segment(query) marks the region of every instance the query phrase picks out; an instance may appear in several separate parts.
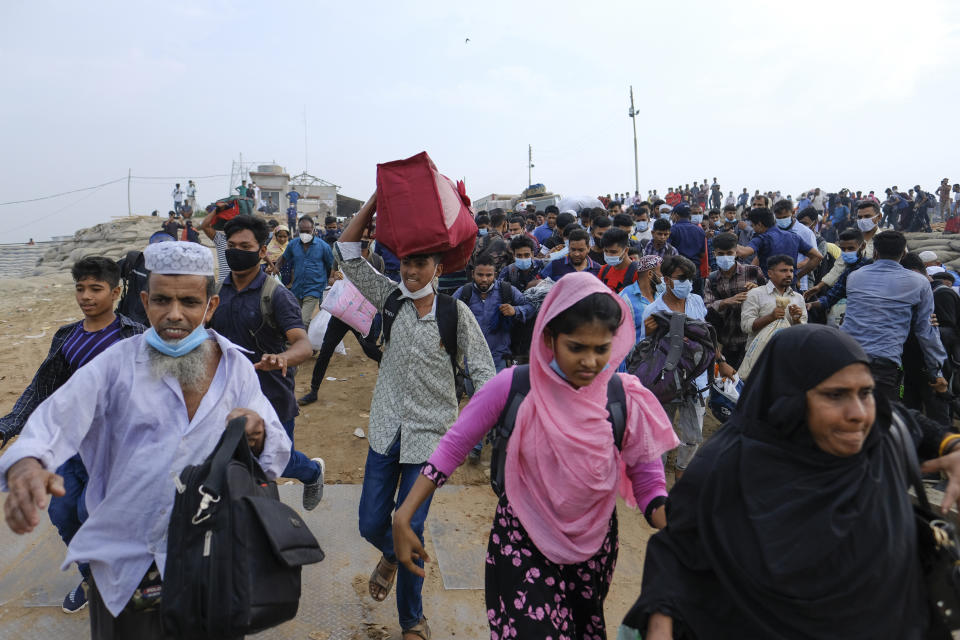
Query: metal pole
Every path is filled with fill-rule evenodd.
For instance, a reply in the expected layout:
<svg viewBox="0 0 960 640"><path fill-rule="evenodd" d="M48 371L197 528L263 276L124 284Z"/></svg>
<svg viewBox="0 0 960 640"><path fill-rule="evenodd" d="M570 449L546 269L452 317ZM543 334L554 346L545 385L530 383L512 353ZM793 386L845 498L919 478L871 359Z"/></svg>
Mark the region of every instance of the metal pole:
<svg viewBox="0 0 960 640"><path fill-rule="evenodd" d="M131 177L132 169L128 168L127 194L128 204L128 216L132 216L131 197Z"/></svg>
<svg viewBox="0 0 960 640"><path fill-rule="evenodd" d="M532 183L532 169L533 165L532 160L532 145L528 144L528 188Z"/></svg>
<svg viewBox="0 0 960 640"><path fill-rule="evenodd" d="M634 106L633 90L631 84L630 89L630 109L629 114L633 123L633 134L635 169L635 189L637 193L639 193L638 160L638 149L635 117L636 113Z"/></svg>

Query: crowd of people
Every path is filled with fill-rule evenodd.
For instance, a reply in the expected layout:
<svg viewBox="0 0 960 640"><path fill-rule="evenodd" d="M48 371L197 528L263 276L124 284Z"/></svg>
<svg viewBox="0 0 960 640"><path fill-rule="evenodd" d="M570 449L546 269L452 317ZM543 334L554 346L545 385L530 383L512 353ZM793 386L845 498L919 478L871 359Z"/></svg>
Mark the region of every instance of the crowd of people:
<svg viewBox="0 0 960 640"><path fill-rule="evenodd" d="M422 598L425 523L433 494L462 463L478 464L489 449L492 485L498 497L486 556L485 599L491 639L608 638L604 607L619 551L617 497L636 507L655 530L646 554L642 594L619 629L620 638L949 638L947 626L924 580L901 439L944 485L944 508L960 497L960 436L953 427L959 404L960 277L932 251L908 252L905 233L957 220L960 188L944 179L938 192L887 190L885 201L868 192L808 190L795 201L776 192L723 192L716 178L641 197L638 192L601 197L593 207L477 211L477 240L466 268L448 272L441 254L397 255L377 241L376 192L344 228L332 217L280 222L242 213L219 225L209 215L198 228L216 247L213 253L180 229L174 210L168 236L146 247L140 316L117 313L122 268L106 258L84 257L72 271L83 320L60 328L36 377L0 425L3 444L19 436L0 459L0 487L10 492L4 507L7 524L18 534L34 529L46 504L82 580L63 602L65 611L90 605L92 637L164 638L157 607L141 607L132 597L164 565L172 492L169 475L205 459L229 416L248 416L248 442L268 476L299 479L305 511L322 500L325 461L295 449L297 407L315 402L336 345L349 331L380 368L369 412L368 443L357 530L381 555L366 585L371 599L382 602L394 591L403 640L431 638ZM378 312L368 331L334 316L315 354L306 332L330 286L344 279ZM295 397L295 371L315 355L309 393ZM726 424L704 445L704 419L710 410Z"/></svg>

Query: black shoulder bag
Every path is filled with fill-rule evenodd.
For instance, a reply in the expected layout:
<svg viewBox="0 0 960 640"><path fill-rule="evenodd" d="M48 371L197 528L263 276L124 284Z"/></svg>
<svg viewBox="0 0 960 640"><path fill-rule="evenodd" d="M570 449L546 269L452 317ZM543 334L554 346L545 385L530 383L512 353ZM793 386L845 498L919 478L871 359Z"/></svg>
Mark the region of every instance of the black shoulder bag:
<svg viewBox="0 0 960 640"><path fill-rule="evenodd" d="M167 554L161 605L164 631L171 636L187 640L221 640L256 633L294 618L297 613L301 589L301 566L322 561L324 556L314 536L297 512L280 501L276 484L268 479L249 448L245 436L246 418L240 417L230 421L214 450L202 464L185 467L176 483L177 492L168 530Z"/></svg>
<svg viewBox="0 0 960 640"><path fill-rule="evenodd" d="M914 441L905 422L905 418L897 411L893 410L890 430L894 445L898 449L908 482L913 487L916 494L914 509L919 555L931 611L931 632L938 632L946 638L951 637L949 631L960 629L960 543L955 526L935 512L929 502L919 471L919 464Z"/></svg>

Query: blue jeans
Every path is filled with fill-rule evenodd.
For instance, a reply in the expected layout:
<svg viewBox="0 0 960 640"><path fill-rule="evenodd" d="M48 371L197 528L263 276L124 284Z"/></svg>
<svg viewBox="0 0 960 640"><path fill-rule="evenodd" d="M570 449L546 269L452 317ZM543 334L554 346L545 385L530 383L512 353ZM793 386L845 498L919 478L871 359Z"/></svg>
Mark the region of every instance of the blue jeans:
<svg viewBox="0 0 960 640"><path fill-rule="evenodd" d="M293 444L294 440L294 434L295 418L281 423L291 441L291 454L289 462L281 475L285 478L291 478L296 479L305 484L309 484L317 481L320 476L321 470L319 464L314 462L301 452L295 449Z"/></svg>
<svg viewBox="0 0 960 640"><path fill-rule="evenodd" d="M365 469L363 485L359 508L359 528L361 536L378 549L389 562L396 562L392 534L392 512L404 501L422 469L423 464L400 464L400 437L398 432L397 438L386 455L378 454L369 448ZM397 607L401 628L405 629L416 625L423 616L422 598L421 594L423 579L411 573L401 565L398 570L396 585ZM411 527L423 543L424 526L431 500L427 499L416 511L411 521ZM424 563L417 561L418 566L422 567Z"/></svg>
<svg viewBox="0 0 960 640"><path fill-rule="evenodd" d="M70 458L56 470L57 474L63 477L65 495L61 497L51 497L48 512L51 521L57 529L64 542L67 546L88 516L85 500L85 493L88 480L88 474L78 453ZM78 563L78 568L85 579L89 577L89 565L85 563Z"/></svg>

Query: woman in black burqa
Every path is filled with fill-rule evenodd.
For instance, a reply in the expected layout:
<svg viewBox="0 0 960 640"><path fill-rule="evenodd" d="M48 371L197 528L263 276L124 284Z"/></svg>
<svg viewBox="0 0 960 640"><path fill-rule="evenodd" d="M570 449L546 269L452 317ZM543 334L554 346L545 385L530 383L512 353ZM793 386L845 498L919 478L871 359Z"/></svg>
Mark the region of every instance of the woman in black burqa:
<svg viewBox="0 0 960 640"><path fill-rule="evenodd" d="M903 468L889 432L891 405L873 394L867 356L853 338L826 326L801 325L777 332L764 351L729 422L699 452L668 498L668 527L651 538L646 555L642 594L625 619L620 638L778 638L907 639L928 637L928 606L917 550L916 531ZM935 458L946 428L910 422L922 459ZM949 472L953 484L957 453L932 463Z"/></svg>

